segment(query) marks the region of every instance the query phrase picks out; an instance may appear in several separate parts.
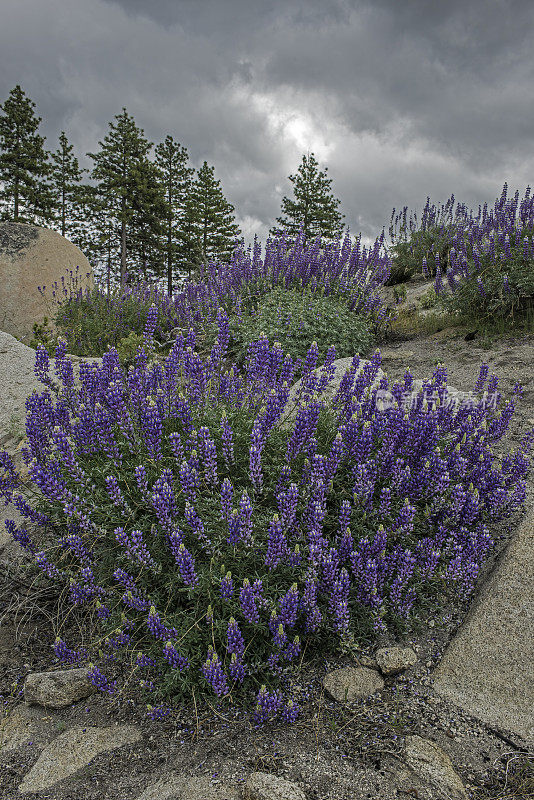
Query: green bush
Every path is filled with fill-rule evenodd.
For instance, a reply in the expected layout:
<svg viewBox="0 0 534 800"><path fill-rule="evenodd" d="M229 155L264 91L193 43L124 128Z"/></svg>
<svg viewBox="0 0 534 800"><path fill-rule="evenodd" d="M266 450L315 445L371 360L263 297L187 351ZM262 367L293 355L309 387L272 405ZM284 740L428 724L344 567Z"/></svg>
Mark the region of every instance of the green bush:
<svg viewBox="0 0 534 800"><path fill-rule="evenodd" d="M443 290L439 290L439 303L449 311L464 319L491 326L526 320L531 326L534 313L534 260L530 254L530 244L534 238L534 231L523 231L521 236L512 232L510 238L510 252L506 254L502 246L497 245L495 253L480 251L477 265L472 253L468 253L466 268L470 273L465 277L460 277L452 269L443 284ZM528 243L528 250L525 249L525 239Z"/></svg>
<svg viewBox="0 0 534 800"><path fill-rule="evenodd" d="M435 274L435 254L438 252L442 266L446 264L452 244L452 240L456 229L452 226L436 226L425 229L417 230L412 233L409 239L396 242L391 249L392 265L391 275L386 284L393 285L407 281L416 273L423 271L423 259L426 259L428 274L431 275Z"/></svg>
<svg viewBox="0 0 534 800"><path fill-rule="evenodd" d="M80 356L102 356L109 347L117 347L120 341L132 334L141 336L147 319L149 309L153 302L152 294L114 290L109 297L97 287L83 296L69 297L59 306L56 313L55 322L60 334L67 342L67 352ZM155 335L156 339L161 339L161 331L170 325L158 308L158 320Z"/></svg>
<svg viewBox="0 0 534 800"><path fill-rule="evenodd" d="M369 318L350 311L344 301L334 296L325 297L306 289L286 289L276 287L262 298L249 299L240 316L234 315L230 322L230 336L229 355L240 367L245 361L249 345L258 340L264 335L272 345L276 341L281 343L285 352L296 358L304 359L312 341L318 342L319 359L324 359L330 345L335 344L338 358L363 354L371 347L373 340ZM214 329L207 337L209 347L215 340L216 334Z"/></svg>

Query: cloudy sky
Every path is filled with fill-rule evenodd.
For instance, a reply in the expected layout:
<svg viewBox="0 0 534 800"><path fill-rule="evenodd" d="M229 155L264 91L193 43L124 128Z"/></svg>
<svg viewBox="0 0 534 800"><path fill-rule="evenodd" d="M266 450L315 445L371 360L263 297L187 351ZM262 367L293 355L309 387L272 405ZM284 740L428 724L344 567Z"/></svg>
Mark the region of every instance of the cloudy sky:
<svg viewBox="0 0 534 800"><path fill-rule="evenodd" d="M428 194L438 204L451 195L473 207L495 200L505 181L522 195L534 174L534 3L530 0L283 0L0 0L0 103L17 83L36 104L48 148L56 149L58 133L64 128L84 166L93 163L83 155L96 149L114 116L125 106L153 143L170 133L188 150L191 164L198 168L205 159L214 168L248 243L256 232L263 243L280 210L282 196L294 197L288 176L295 173L308 149L326 167L351 233L375 238L385 225L387 234L392 207L421 209Z"/></svg>

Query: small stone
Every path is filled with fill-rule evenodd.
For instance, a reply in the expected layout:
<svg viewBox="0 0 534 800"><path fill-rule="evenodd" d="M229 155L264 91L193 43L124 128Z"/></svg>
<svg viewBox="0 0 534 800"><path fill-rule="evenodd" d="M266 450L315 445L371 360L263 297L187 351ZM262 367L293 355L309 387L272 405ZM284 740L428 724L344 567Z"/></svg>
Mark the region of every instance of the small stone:
<svg viewBox="0 0 534 800"><path fill-rule="evenodd" d="M326 675L323 681L324 688L331 696L335 700L342 703L351 702L362 697L366 697L383 688L385 684L379 673L366 667L347 667L334 670Z"/></svg>
<svg viewBox="0 0 534 800"><path fill-rule="evenodd" d="M125 745L136 743L140 740L141 734L137 727L125 725L105 728L91 727L76 727L66 731L49 744L43 751L35 764L27 774L19 787L18 791L22 793L44 791L60 781L68 777L91 762L100 753L113 750Z"/></svg>
<svg viewBox="0 0 534 800"><path fill-rule="evenodd" d="M381 648L376 652L375 657L379 668L383 675L394 675L405 670L417 662L417 656L411 647L398 647L389 647Z"/></svg>
<svg viewBox="0 0 534 800"><path fill-rule="evenodd" d="M296 784L271 774L260 772L256 772L249 777L245 788L245 796L246 800L306 800L306 796L302 789Z"/></svg>
<svg viewBox="0 0 534 800"><path fill-rule="evenodd" d="M468 796L462 781L456 772L449 757L435 743L418 736L408 736L405 743L405 760L410 769L424 782L428 783L438 792L438 796L444 800L468 800Z"/></svg>
<svg viewBox="0 0 534 800"><path fill-rule="evenodd" d="M87 677L87 668L79 668L49 672L33 673L27 676L24 685L24 696L27 703L32 704L38 704L47 708L65 708L78 700L88 697L96 690Z"/></svg>

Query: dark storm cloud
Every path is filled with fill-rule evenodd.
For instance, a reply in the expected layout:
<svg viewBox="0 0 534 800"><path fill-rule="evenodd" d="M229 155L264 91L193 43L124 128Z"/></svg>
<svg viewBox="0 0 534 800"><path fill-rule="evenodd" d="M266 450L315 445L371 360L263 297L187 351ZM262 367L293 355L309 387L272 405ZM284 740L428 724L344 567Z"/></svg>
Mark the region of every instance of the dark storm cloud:
<svg viewBox="0 0 534 800"><path fill-rule="evenodd" d="M427 195L444 202L451 193L471 205L495 199L505 181L522 191L530 180L534 163L531 140L534 120L532 33L534 22L534 3L499 0L447 0L447 4L420 0L374 0L366 3L336 0L68 0L3 0L0 12L0 101L19 82L37 105L48 147L55 148L58 134L64 128L79 154L95 150L108 128L107 124L125 106L152 141L161 141L168 132L187 148L193 165L212 164L248 241L257 232L262 240L280 212L281 198L293 192L287 176L296 172L304 152L312 150L333 180L332 188L352 232L375 237L388 222L392 207L421 207Z"/></svg>

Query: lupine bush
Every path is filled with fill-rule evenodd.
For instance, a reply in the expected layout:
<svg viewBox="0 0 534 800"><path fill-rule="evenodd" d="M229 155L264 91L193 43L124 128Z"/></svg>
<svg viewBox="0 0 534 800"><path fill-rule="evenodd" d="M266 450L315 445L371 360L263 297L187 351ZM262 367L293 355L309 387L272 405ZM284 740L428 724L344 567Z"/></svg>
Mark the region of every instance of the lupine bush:
<svg viewBox="0 0 534 800"><path fill-rule="evenodd" d="M291 694L291 680L304 654L352 647L364 636L415 616L420 602L441 601L447 592L467 597L492 546L491 522L510 514L522 504L534 430L497 465L492 448L505 434L522 390L517 385L508 401L497 394L497 378L483 366L469 403L454 406L447 391L447 371L440 365L418 394L408 371L401 383L375 382L381 359L378 350L360 372L358 355L344 376L329 410L320 398L334 371L335 347L331 347L318 374L316 343L307 352L294 423L286 430L276 424L287 404L295 369L293 358L264 338L250 346L244 371L224 369L230 322L222 307L218 312L218 337L207 360L195 353L196 330L179 333L165 363L148 365L146 348L140 347L129 371L121 368L115 348L104 354L102 365L81 363L81 387L76 389L64 339L56 347L54 380L46 348L37 348L35 372L46 388L28 398L24 457L35 488L33 504L22 494L14 464L6 451L0 453L0 491L25 517L48 528L54 542L45 552L33 541L26 527L7 520L6 528L32 558L38 570L68 593L69 603L98 620L87 649L80 650L58 637L54 652L68 664L90 662L90 679L103 693L119 692L121 671L126 670L126 684L146 691L152 716L159 718L171 702L204 692L225 701L252 701L256 721L296 718L299 704ZM153 335L155 313L151 312L143 335L148 346Z"/></svg>
<svg viewBox="0 0 534 800"><path fill-rule="evenodd" d="M380 289L390 272L390 262L384 247L383 235L370 248L362 247L358 238L353 246L348 231L343 242L339 238L322 250L320 237L307 248L304 243L303 231L288 247L284 234L268 240L265 249L265 258L261 259L261 246L255 237L253 252L251 246L245 251L237 245L231 263L211 262L200 270L200 282L188 282L183 291L170 296L139 281L120 290L115 288L109 297L100 286L91 291L78 289L76 280L68 288L62 280L62 291L56 285L52 296L61 303L54 319L60 336L67 341L67 352L83 356L101 356L108 347L129 347L123 340L133 334L141 337L152 304L158 310L154 338L159 351L166 355L170 350L178 330L197 329L197 348L204 353L210 350L202 343L208 338L212 344L216 336L218 308L223 307L234 322L247 315L265 294L277 289L292 291L307 291L315 297L341 301L352 314L351 323L360 328L366 320L371 320L376 335L387 322L389 313L381 303ZM57 344L57 337L37 326L33 344L43 343L50 350ZM309 343L318 337L310 334Z"/></svg>
<svg viewBox="0 0 534 800"><path fill-rule="evenodd" d="M287 289L276 287L257 301L256 307L249 312L233 318L230 323L230 337L229 355L239 367L245 363L249 346L264 336L271 342L282 341L284 350L295 359L304 361L311 342L316 340L319 359L323 361L331 343L335 341L338 357L348 357L357 353L364 355L373 341L371 323L366 316L349 311L344 301L334 296L324 297L319 290L313 293L306 287L302 290ZM206 344L213 343L215 332L206 339Z"/></svg>
<svg viewBox="0 0 534 800"><path fill-rule="evenodd" d="M461 237L467 219L467 207L462 204L455 205L455 199L453 194L446 202L438 207L431 203L428 196L419 224L416 212L411 213L408 220L408 206L396 215L396 208L392 213L389 231L392 244L390 250L392 261L392 267L388 285L394 285L406 281L415 273L422 272L427 278L435 274L435 258L437 254L441 264L446 264L454 237Z"/></svg>
<svg viewBox="0 0 534 800"><path fill-rule="evenodd" d="M501 195L495 202L493 209L488 210L486 203L476 217L472 212L461 235L456 234L452 241L448 262L444 264L438 252L434 254L436 265L436 277L435 288L442 304L451 312L484 323L526 317L534 311L534 197L530 196L531 187L527 187L524 197L520 202L518 190L510 200L507 196L508 188L505 182Z"/></svg>
<svg viewBox="0 0 534 800"><path fill-rule="evenodd" d="M149 310L154 305L158 310L155 332L155 340L160 342L165 339L171 321L161 307L162 293L141 282L129 285L122 290L113 288L109 297L102 288L97 286L92 289L78 289L75 278L68 287L63 280L61 292L56 282L52 292L52 297L58 304L55 310L54 323L57 330L55 334L45 325L34 325L34 338L31 345L37 347L41 342L48 349L55 347L59 336L67 341L67 352L81 356L101 356L110 346L118 347L123 340L133 334L141 335L146 324Z"/></svg>

